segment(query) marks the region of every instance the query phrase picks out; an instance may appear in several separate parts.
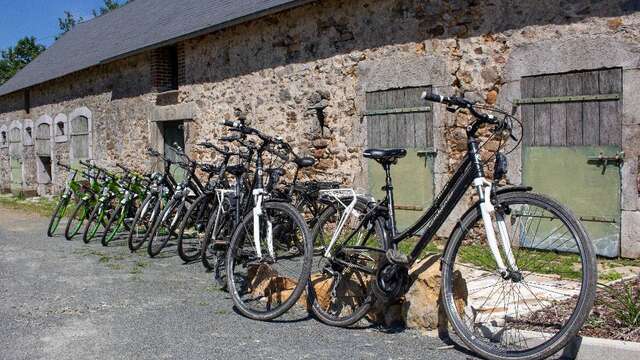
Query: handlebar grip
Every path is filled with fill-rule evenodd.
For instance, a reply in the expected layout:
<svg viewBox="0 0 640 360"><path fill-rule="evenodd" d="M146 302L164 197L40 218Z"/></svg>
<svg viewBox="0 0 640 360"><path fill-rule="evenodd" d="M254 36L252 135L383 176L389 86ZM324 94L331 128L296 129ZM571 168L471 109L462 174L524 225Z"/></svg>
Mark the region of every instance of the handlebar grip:
<svg viewBox="0 0 640 360"><path fill-rule="evenodd" d="M240 122L228 120L224 120L222 123L222 125L230 127L241 127L242 125L242 123Z"/></svg>
<svg viewBox="0 0 640 360"><path fill-rule="evenodd" d="M422 93L421 98L424 100L435 102L439 102L440 103L444 102L445 99L446 98L441 95L440 95L433 93L427 93L426 91Z"/></svg>

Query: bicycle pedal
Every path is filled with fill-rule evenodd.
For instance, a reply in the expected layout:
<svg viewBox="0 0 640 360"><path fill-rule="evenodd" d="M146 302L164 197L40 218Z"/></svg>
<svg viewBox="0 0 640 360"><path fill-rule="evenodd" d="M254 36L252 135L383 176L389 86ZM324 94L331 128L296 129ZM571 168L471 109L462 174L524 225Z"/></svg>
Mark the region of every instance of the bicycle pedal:
<svg viewBox="0 0 640 360"><path fill-rule="evenodd" d="M387 259L392 263L399 265L406 265L410 262L407 256L396 249L390 249L386 251L386 255Z"/></svg>

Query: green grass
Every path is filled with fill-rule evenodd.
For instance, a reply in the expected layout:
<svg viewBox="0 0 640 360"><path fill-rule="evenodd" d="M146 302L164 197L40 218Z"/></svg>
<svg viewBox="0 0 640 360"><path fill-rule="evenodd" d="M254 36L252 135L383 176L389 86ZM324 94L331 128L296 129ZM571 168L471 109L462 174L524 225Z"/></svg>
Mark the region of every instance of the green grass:
<svg viewBox="0 0 640 360"><path fill-rule="evenodd" d="M52 199L42 198L31 198L25 199L24 196L0 195L0 207L17 210L21 210L47 217L51 216L56 207L58 202L57 198Z"/></svg>
<svg viewBox="0 0 640 360"><path fill-rule="evenodd" d="M440 239L434 239L423 249L418 258L422 258L429 253L442 253L443 243ZM399 243L398 247L401 252L408 255L414 248L417 243L418 243L419 239L418 237L414 237L403 240Z"/></svg>
<svg viewBox="0 0 640 360"><path fill-rule="evenodd" d="M548 251L529 249L518 249L519 253L514 255L518 258L518 264L522 265L522 270L527 271L532 271L542 274L558 275L563 278L568 279L579 279L582 275L581 271L580 258L577 254L559 253ZM469 263L484 269L491 271L495 270L495 261L488 247L489 246L469 244L461 247L458 255L462 262ZM598 272L598 280L605 283L621 279L622 275L614 269L621 266L636 266L640 267L640 260L598 258L599 267L606 270ZM506 258L503 253L503 259Z"/></svg>
<svg viewBox="0 0 640 360"><path fill-rule="evenodd" d="M139 260L135 262L133 266L130 270L129 273L133 275L142 274L144 268L148 266L148 264L147 262L142 260Z"/></svg>

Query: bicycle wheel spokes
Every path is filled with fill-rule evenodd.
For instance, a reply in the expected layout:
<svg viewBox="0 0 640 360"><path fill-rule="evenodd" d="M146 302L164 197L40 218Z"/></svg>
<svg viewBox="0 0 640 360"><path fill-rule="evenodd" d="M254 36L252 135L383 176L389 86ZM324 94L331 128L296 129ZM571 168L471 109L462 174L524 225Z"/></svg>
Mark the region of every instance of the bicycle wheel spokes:
<svg viewBox="0 0 640 360"><path fill-rule="evenodd" d="M229 289L233 296L234 302L240 311L251 318L265 320L274 318L282 314L295 304L306 286L310 270L312 249L308 230L304 221L291 205L286 204L270 203L265 205L260 220L259 252L254 238L253 217L250 213L235 231L228 256L229 270L227 268ZM268 234L272 234L273 247L269 247Z"/></svg>
<svg viewBox="0 0 640 360"><path fill-rule="evenodd" d="M347 220L330 251L330 255L325 257L325 252L331 241L343 213L339 205L335 204L325 209L318 219L313 233L314 241L314 263L311 278L313 297L313 312L322 321L330 325L339 326L348 326L356 322L365 316L372 303L372 282L380 255L384 253L381 226L360 226L366 208L365 204L358 203L354 212Z"/></svg>
<svg viewBox="0 0 640 360"><path fill-rule="evenodd" d="M487 243L481 218L477 218L457 244L454 256L445 258L452 271L444 282L450 304L455 304L455 311L450 311L463 332L474 336L478 347L485 348L490 354L504 353L504 358L517 357L549 349L567 334L577 331L582 324L575 326L576 318L585 316L581 311L592 277L590 253L585 247L580 228L563 211L547 204L523 197L510 202L504 216L516 267L510 266L506 274L497 271L495 261ZM508 263L505 248L500 246L501 257ZM494 217L494 228L498 231Z"/></svg>

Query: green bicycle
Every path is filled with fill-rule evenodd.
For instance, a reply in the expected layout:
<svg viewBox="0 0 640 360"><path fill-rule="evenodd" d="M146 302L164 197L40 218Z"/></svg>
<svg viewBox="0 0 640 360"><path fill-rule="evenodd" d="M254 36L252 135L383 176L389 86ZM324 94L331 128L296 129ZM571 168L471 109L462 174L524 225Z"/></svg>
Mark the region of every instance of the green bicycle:
<svg viewBox="0 0 640 360"><path fill-rule="evenodd" d="M119 167L124 170L126 174L125 179L126 186L124 190L124 195L111 215L101 239L101 245L106 246L115 239L122 229L130 230L131 222L137 211L140 202L144 197L146 191L143 184L146 180L143 176L139 175L119 164L115 164ZM126 219L130 219L128 224Z"/></svg>

